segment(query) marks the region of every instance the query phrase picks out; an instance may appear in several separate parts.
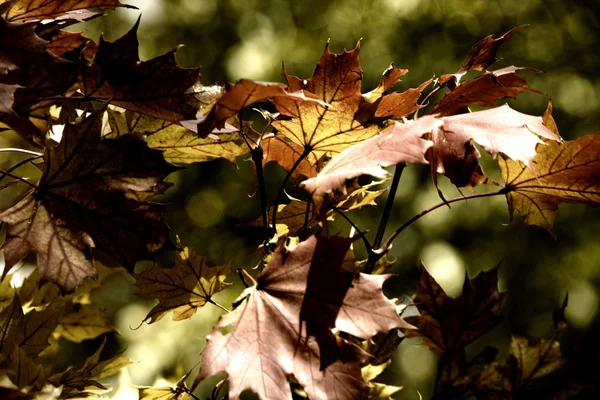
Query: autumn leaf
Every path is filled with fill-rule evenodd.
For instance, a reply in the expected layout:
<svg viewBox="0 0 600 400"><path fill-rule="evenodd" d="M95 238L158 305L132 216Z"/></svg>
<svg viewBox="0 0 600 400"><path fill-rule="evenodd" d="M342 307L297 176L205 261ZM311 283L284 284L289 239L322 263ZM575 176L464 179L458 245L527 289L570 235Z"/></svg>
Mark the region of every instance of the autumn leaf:
<svg viewBox="0 0 600 400"><path fill-rule="evenodd" d="M45 349L49 344L48 339L56 328L58 324L58 320L62 310L60 306L50 306L41 311L33 310L24 315L21 322L18 337L19 341L18 346L30 356L35 357Z"/></svg>
<svg viewBox="0 0 600 400"><path fill-rule="evenodd" d="M301 187L310 194L316 209L322 212L330 200L340 193L347 193L346 181L366 174L381 179L387 177L388 173L381 168L401 163L427 163L425 156L426 150L432 146L431 142L422 138L426 133L434 129L439 121L433 117L425 116L414 122L401 123L397 122L387 132L351 147L331 159L318 175L301 183Z"/></svg>
<svg viewBox="0 0 600 400"><path fill-rule="evenodd" d="M64 372L56 374L47 380L55 386L64 386L63 393L77 391L81 392L90 387L102 389L106 388L100 383L97 380L116 374L124 367L133 362L128 359L118 355L108 360L100 361L100 356L106 343L106 338L94 354L87 359L81 368L77 368L73 367L68 369Z"/></svg>
<svg viewBox="0 0 600 400"><path fill-rule="evenodd" d="M104 10L113 9L119 7L132 8L136 9L136 7L128 5L124 5L117 0L9 0L0 6L0 14L6 21L37 21L47 19L59 19L72 17L79 10L85 10L91 8L96 8L100 10Z"/></svg>
<svg viewBox="0 0 600 400"><path fill-rule="evenodd" d="M83 282L87 276L96 276L91 250L97 248L112 256L124 266L131 267L138 260L149 258L168 243L168 229L162 219L162 205L137 201L127 197L126 192L149 192L176 168L164 161L160 152L148 148L144 142L130 135L104 140L100 138L101 113L94 113L78 124L68 124L65 128L61 143L47 146L44 155L43 175L39 184L25 195L20 202L0 215L0 219L9 223L7 238L3 246L7 267L11 267L32 250L36 250L41 279L53 281L65 290L71 290Z"/></svg>
<svg viewBox="0 0 600 400"><path fill-rule="evenodd" d="M387 362L379 365L374 365L370 364L363 367L361 370L364 379L369 385L369 389L368 400L393 400L391 396L404 388L403 387L388 385L381 383L373 382L389 365L391 361Z"/></svg>
<svg viewBox="0 0 600 400"><path fill-rule="evenodd" d="M400 69L395 67L393 63L383 72L379 85L375 89L367 93L363 94L363 98L370 103L374 103L381 98L395 85L400 82L401 82L400 77L408 73L408 69Z"/></svg>
<svg viewBox="0 0 600 400"><path fill-rule="evenodd" d="M202 162L222 158L236 164L236 157L248 153L248 149L244 144L239 132L227 134L221 134L217 137L199 138L196 132L182 126L142 115L132 117L129 123L131 133L145 136L149 147L162 151L166 160L170 162L187 164L197 162Z"/></svg>
<svg viewBox="0 0 600 400"><path fill-rule="evenodd" d="M195 97L193 88L198 82L200 76L198 68L180 68L175 59L175 50L147 61L140 61L138 54L138 45L137 32L139 25L139 19L128 33L113 42L108 42L102 38L93 64L81 70L80 85L85 95L97 99L108 101L118 106L170 122L177 123L184 120L195 119L200 103Z"/></svg>
<svg viewBox="0 0 600 400"><path fill-rule="evenodd" d="M366 359L366 354L343 339L334 337L331 331L334 327L342 331L364 339L400 326L409 326L396 314L395 305L383 295L381 287L388 276L353 275L342 272L342 263L350 245L349 239L312 236L292 249L278 247L248 296L233 312L223 316L207 339L208 343L203 352L202 363L196 382L222 371L227 372L229 377L229 398L238 399L242 390L251 389L261 398L278 399L291 399L291 393L287 379L292 373L310 399L358 399L366 388L360 369L360 363Z"/></svg>
<svg viewBox="0 0 600 400"><path fill-rule="evenodd" d="M277 97L271 101L284 118L273 121L273 126L284 136L310 153L316 161L323 156L341 152L347 147L376 135L379 131L378 123L388 118L400 118L415 110L418 94L411 92L401 95L394 93L382 96L379 94L366 97L376 99L372 104L361 95L362 70L358 58L360 43L353 50L338 54L332 53L327 45L312 77L304 80L289 74L284 70L283 74L287 81L289 91L293 92L302 90L307 96L312 95L323 103L293 102L284 97ZM392 69L393 75L389 83L383 82L383 91L390 88L390 83L397 81L398 72Z"/></svg>
<svg viewBox="0 0 600 400"><path fill-rule="evenodd" d="M181 244L178 238L178 246L181 250L177 254L176 263L174 267L170 269L155 267L150 270L139 273L133 275L136 280L136 285L140 290L140 295L158 298L159 302L148 314L145 319L151 323L158 321L169 311L174 311L173 320L178 321L190 318L196 313L197 308L204 306L207 302L215 304L212 295L232 285L224 281L230 272L229 264L213 267L208 266L204 257L198 256L194 250Z"/></svg>
<svg viewBox="0 0 600 400"><path fill-rule="evenodd" d="M7 374L13 383L20 388L32 387L40 389L45 381L45 374L42 366L38 363L28 354L26 350L20 347L15 347L10 356L9 361L4 365L7 370Z"/></svg>
<svg viewBox="0 0 600 400"><path fill-rule="evenodd" d="M499 159L502 178L506 185L505 191L511 216L515 210L519 211L525 223L540 226L544 228L554 235L553 226L559 203L582 203L592 205L600 204L600 135L587 135L572 141L566 141L559 143L549 141L544 145L538 146L538 152L533 161L533 171L519 162L507 159L503 157Z"/></svg>
<svg viewBox="0 0 600 400"><path fill-rule="evenodd" d="M57 320L56 335L64 338L70 341L79 343L85 340L95 338L103 334L114 330L107 318L102 308L96 305L90 304L85 304L71 303L66 306L62 314Z"/></svg>
<svg viewBox="0 0 600 400"><path fill-rule="evenodd" d="M183 400L186 396L186 392L182 390L177 388L165 387L139 387L139 400Z"/></svg>
<svg viewBox="0 0 600 400"><path fill-rule="evenodd" d="M309 178L316 176L318 172L315 165L317 161L309 162L310 156L303 158L294 169L294 166L303 154L305 148L293 142L288 140L282 135L276 135L273 137L266 138L261 141L261 145L263 150L263 167L269 163L274 162L281 166L287 172L292 171L291 178L296 179L303 175Z"/></svg>
<svg viewBox="0 0 600 400"><path fill-rule="evenodd" d="M455 89L446 95L438 102L433 107L428 114L443 116L447 116L462 113L471 105L478 105L492 107L496 106L496 100L507 98L516 98L518 94L529 92L541 94L538 90L534 89L529 86L524 78L517 74L517 71L532 71L538 73L542 72L532 68L512 66L488 72L473 79L462 83Z"/></svg>
<svg viewBox="0 0 600 400"><path fill-rule="evenodd" d="M482 272L472 279L466 276L461 295L455 299L450 298L422 265L420 277L414 302L421 315L417 316L405 317L406 321L419 329L405 331L406 337L419 337L428 348L434 351L442 353L448 353L454 356L466 346L498 324L503 319L498 314L505 294L499 292L497 288L498 278L498 267L488 271Z"/></svg>
<svg viewBox="0 0 600 400"><path fill-rule="evenodd" d="M462 77L468 72L472 70L478 71L482 71L500 59L496 55L501 45L516 31L527 25L520 25L511 29L495 40L491 34L474 44L457 72L453 74L448 74L440 76L438 83L441 85L447 85L453 88L457 85Z"/></svg>
<svg viewBox="0 0 600 400"><path fill-rule="evenodd" d="M18 296L16 294L9 306L0 313L0 363L4 357L4 359L8 358L10 354L19 343L20 339L20 332L22 321L24 316Z"/></svg>
<svg viewBox="0 0 600 400"><path fill-rule="evenodd" d="M0 398L8 400L32 400L37 396L33 393L25 393L20 390L15 388L0 387Z"/></svg>
<svg viewBox="0 0 600 400"><path fill-rule="evenodd" d="M513 335L510 346L510 355L508 360L495 362L485 366L475 382L475 392L481 397L499 399L512 399L516 397L547 398L549 394L555 393L556 389L554 385L556 377L567 363L560 350L560 345L557 341L542 339L531 341L526 338Z"/></svg>

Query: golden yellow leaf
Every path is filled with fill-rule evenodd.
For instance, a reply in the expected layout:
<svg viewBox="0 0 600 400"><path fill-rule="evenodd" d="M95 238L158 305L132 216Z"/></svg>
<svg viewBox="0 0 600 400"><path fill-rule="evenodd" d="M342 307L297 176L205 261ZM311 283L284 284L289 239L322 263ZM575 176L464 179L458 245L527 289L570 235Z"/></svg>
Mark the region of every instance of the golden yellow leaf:
<svg viewBox="0 0 600 400"><path fill-rule="evenodd" d="M139 273L133 275L136 280L136 285L140 290L140 295L156 297L160 301L149 313L145 318L151 323L159 320L168 312L173 310L173 320L177 321L187 319L194 315L197 309L203 306L208 302L212 302L211 297L231 284L224 281L231 270L229 264L212 267L207 266L205 257L198 256L194 250L186 246L184 247L178 239L178 247L182 249L177 254L175 267L168 269L155 267L150 270Z"/></svg>

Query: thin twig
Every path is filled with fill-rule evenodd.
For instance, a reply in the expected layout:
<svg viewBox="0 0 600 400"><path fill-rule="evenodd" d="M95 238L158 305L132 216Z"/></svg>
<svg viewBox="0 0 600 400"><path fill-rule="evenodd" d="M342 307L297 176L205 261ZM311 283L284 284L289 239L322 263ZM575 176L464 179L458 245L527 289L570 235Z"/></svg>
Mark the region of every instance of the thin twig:
<svg viewBox="0 0 600 400"><path fill-rule="evenodd" d="M35 151L18 148L0 148L0 152L14 152L26 154L35 156L39 157L43 156L43 153L40 153Z"/></svg>
<svg viewBox="0 0 600 400"><path fill-rule="evenodd" d="M448 204L461 201L485 197L489 197L506 194L507 192L507 188L503 188L498 191L494 192L478 193L466 196L462 196L439 203L421 212L410 219L398 228L386 241L382 247L384 249L388 249L393 240L403 231L413 223L422 217L435 210Z"/></svg>
<svg viewBox="0 0 600 400"><path fill-rule="evenodd" d="M336 207L332 207L332 211L333 210L346 220L355 230L363 241L364 244L368 252L372 252L372 247L370 243L366 237L366 233L361 231L355 223L339 209Z"/></svg>
<svg viewBox="0 0 600 400"><path fill-rule="evenodd" d="M39 189L39 187L23 178L13 174L11 172L0 170L0 175L2 175L2 179L4 176L8 176L25 184L35 189Z"/></svg>
<svg viewBox="0 0 600 400"><path fill-rule="evenodd" d="M406 164L398 164L395 168L393 179L390 187L388 195L377 232L376 237L373 243L373 248L378 249L382 242L383 238L387 225L393 206L397 190L403 170L406 166Z"/></svg>
<svg viewBox="0 0 600 400"><path fill-rule="evenodd" d="M310 218L311 202L309 201L306 208L304 221L302 235L302 240L305 240L307 237L308 229L308 225Z"/></svg>

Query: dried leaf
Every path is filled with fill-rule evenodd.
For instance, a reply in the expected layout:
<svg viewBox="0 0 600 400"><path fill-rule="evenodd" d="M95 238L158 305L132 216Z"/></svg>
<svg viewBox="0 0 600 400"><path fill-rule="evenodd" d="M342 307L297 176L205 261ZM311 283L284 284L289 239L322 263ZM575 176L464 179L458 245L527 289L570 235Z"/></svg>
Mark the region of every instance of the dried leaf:
<svg viewBox="0 0 600 400"><path fill-rule="evenodd" d="M365 360L366 354L344 340L333 336L331 331L333 327L364 339L400 326L408 326L396 313L394 304L383 296L381 286L388 276L372 276L361 274L355 277L342 272L342 263L350 244L349 239L317 237L313 236L290 250L280 245L257 280L257 285L246 299L231 313L223 316L209 337L207 346L203 352L202 365L195 382L224 370L229 374L229 398L236 400L244 389L251 389L262 398L277 399L292 399L287 379L292 373L311 399L356 399L367 388L360 372L360 362Z"/></svg>
<svg viewBox="0 0 600 400"><path fill-rule="evenodd" d="M164 161L160 152L148 149L145 143L131 135L101 140L100 135L101 113L94 113L79 124L65 126L61 143L54 146L47 146L44 156L43 175L37 188L27 193L20 202L0 215L0 219L9 223L7 238L3 246L7 267L11 267L33 249L37 254L41 279L53 281L66 290L71 290L80 284L87 277L96 275L91 250L95 247L117 259L122 265L130 267L137 261L148 258L168 243L168 229L162 219L162 206L154 203L139 202L126 197L127 192L149 192L176 168Z"/></svg>
<svg viewBox="0 0 600 400"><path fill-rule="evenodd" d="M506 184L505 190L510 214L518 210L526 224L541 226L554 235L553 225L559 203L581 203L596 205L600 202L600 135L588 135L572 141L566 141L562 143L548 142L537 147L538 152L532 163L533 170L529 169L521 162L510 160L504 157L499 159L502 178Z"/></svg>
<svg viewBox="0 0 600 400"><path fill-rule="evenodd" d="M296 162L303 155L304 148L293 142L286 140L285 136L281 135L263 139L261 143L263 150L263 167L270 162L275 162L283 168L287 172L291 171ZM300 161L292 173L291 178L296 179L302 175L310 178L316 176L318 172L315 165L317 161L310 162L309 159L313 158L309 156Z"/></svg>
<svg viewBox="0 0 600 400"><path fill-rule="evenodd" d="M56 19L71 18L75 15L77 10L85 10L91 8L96 8L100 10L104 10L113 9L118 7L133 8L137 8L129 5L124 5L117 0L9 0L0 6L0 13L3 18L8 21L37 21L47 19Z"/></svg>
<svg viewBox="0 0 600 400"><path fill-rule="evenodd" d="M417 316L406 317L405 320L419 329L405 331L406 337L419 337L428 348L436 352L447 353L454 356L466 346L498 324L502 319L499 312L504 294L499 292L497 288L498 276L498 267L480 274L471 280L466 277L461 296L455 299L450 298L422 265L421 275L414 301L421 315Z"/></svg>
<svg viewBox="0 0 600 400"><path fill-rule="evenodd" d="M139 24L139 19L129 32L114 42L107 42L102 37L93 65L82 70L80 81L84 94L96 99L109 100L113 104L137 112L174 123L195 118L200 102L194 97L193 88L199 79L199 68L180 68L175 59L175 50L147 61L139 61L137 31Z"/></svg>
<svg viewBox="0 0 600 400"><path fill-rule="evenodd" d="M203 306L208 302L212 302L211 297L216 293L230 286L225 280L230 272L230 264L220 266L210 267L206 264L206 259L197 255L194 250L178 242L178 246L182 249L178 252L175 266L170 269L155 267L150 270L133 275L136 280L136 285L140 290L140 295L156 297L160 301L148 314L145 319L151 323L158 321L169 311L174 311L173 320L177 321L187 319L193 316L198 308Z"/></svg>

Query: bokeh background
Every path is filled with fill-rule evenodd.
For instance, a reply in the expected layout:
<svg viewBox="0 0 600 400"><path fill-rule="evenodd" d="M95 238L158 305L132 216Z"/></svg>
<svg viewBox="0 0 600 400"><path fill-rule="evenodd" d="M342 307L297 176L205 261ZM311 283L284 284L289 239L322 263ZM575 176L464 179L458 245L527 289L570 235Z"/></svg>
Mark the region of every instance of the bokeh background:
<svg viewBox="0 0 600 400"><path fill-rule="evenodd" d="M491 68L511 65L536 67L545 74L526 73L529 83L545 95L524 94L509 104L520 111L541 116L550 97L553 101L555 118L563 138L571 139L600 131L600 38L600 5L591 1L516 0L128 0L140 10L118 10L77 28L96 41L103 31L105 38L112 41L127 31L142 13L139 35L141 59L152 58L184 43L176 56L182 66L202 66L203 84L223 84L245 78L279 82L282 60L288 72L309 78L327 40L334 52L352 48L361 37L361 63L364 70L363 93L373 89L389 62L409 70L400 88L414 87L427 79L456 71L472 45L487 34L501 34L518 24L530 24L505 43L498 54L505 58ZM398 274L384 287L389 298L414 293L421 259L450 295L459 295L466 270L470 277L501 262L500 288L509 292L503 307L504 323L468 348L473 355L486 345L498 346L501 358L506 355L511 332L536 337L550 335L552 327L552 313L569 291L567 317L570 327L562 339L565 348L576 344L595 347L600 329L600 210L579 205L561 205L555 226L558 242L542 229L524 226L517 213L511 224L503 196L454 204L428 215L398 237L389 256L396 261L391 272ZM222 160L194 165L169 177L176 185L161 200L168 202L166 218L175 234L214 264L233 260L233 268L252 268L259 258L260 231L239 227L239 223L259 216L259 199L249 197L255 189L251 163L239 157L237 166ZM136 295L132 278L116 273L94 297L104 307L120 333L109 338L112 349L125 348L125 355L140 363L128 367L128 373L120 377L122 383L151 385L158 379L180 376L199 362L206 335L221 313L208 305L188 321L173 322L169 315L154 325L140 324L153 303ZM382 381L405 387L395 399L430 398L435 371L436 356L414 339L403 341ZM403 173L388 233L419 211L439 202L428 168L409 166ZM385 197L379 198L379 207L365 208L349 215L363 230L376 231ZM269 194L272 198L284 175L280 168L270 164L266 170ZM75 345L64 351L64 365L84 360L85 351ZM234 288L219 295L218 300L229 305L242 286L233 273ZM117 399L137 398L135 390L123 384L114 394ZM485 157L483 167L500 181L495 161ZM448 199L460 193L443 178L441 188ZM211 379L202 385L198 394L203 399L219 378ZM347 234L349 227L339 220L331 231ZM160 261L168 266L172 253ZM364 255L364 250L357 246L357 255Z"/></svg>

